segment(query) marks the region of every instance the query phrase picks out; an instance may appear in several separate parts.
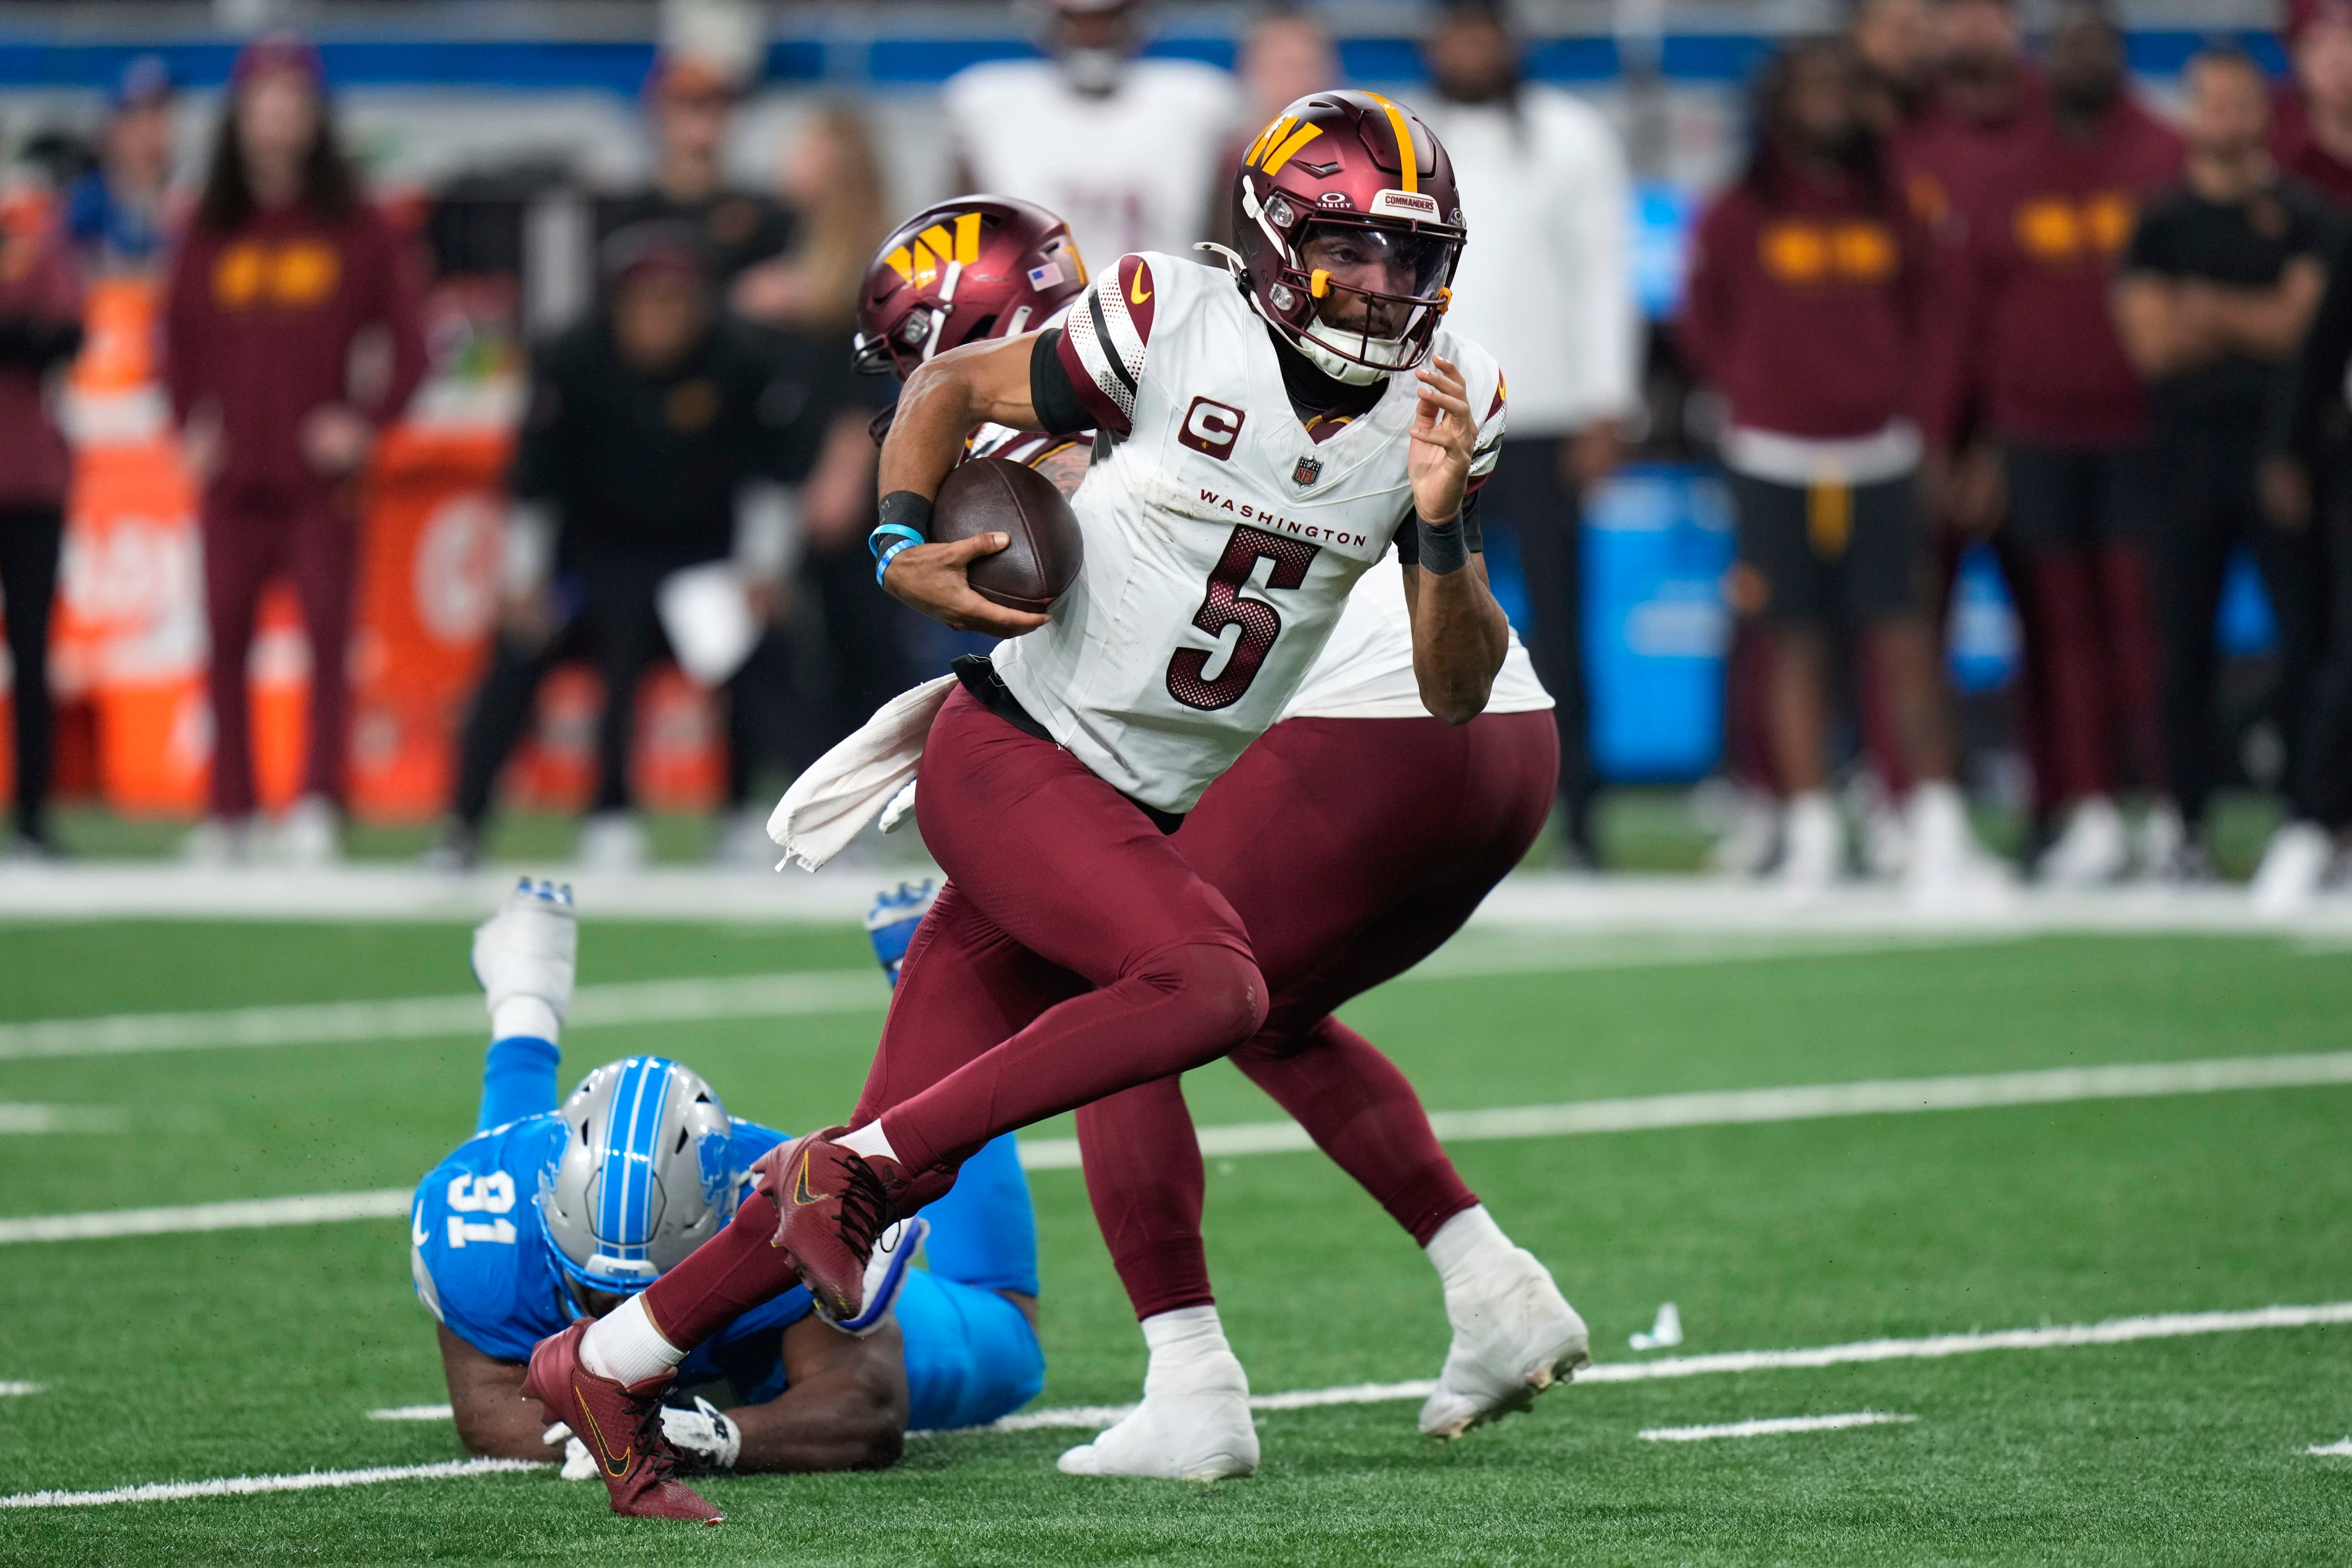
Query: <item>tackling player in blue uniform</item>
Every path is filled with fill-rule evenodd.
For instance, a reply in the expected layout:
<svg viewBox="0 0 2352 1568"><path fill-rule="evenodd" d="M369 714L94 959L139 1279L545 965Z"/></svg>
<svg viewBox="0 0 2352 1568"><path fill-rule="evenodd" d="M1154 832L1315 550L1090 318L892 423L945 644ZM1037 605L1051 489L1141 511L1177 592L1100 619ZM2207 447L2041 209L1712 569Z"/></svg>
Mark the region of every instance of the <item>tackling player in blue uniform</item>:
<svg viewBox="0 0 2352 1568"><path fill-rule="evenodd" d="M558 1031L572 989L578 929L569 889L526 879L476 932L472 959L494 1022L476 1134L423 1180L412 1208L412 1268L417 1295L435 1318L458 1435L473 1454L542 1459L572 1437L570 1474L591 1475L598 1456L625 1458L632 1434L569 1431L579 1413L544 1408L521 1392L534 1342L621 1304L730 1220L756 1159L788 1135L729 1115L707 1082L673 1060L635 1056L594 1069L558 1109ZM868 1277L870 1309L853 1323L826 1322L799 1289L743 1314L683 1366L677 1387L723 1384L734 1407L723 1413L705 1399L660 1413L667 1442L693 1468L780 1472L885 1467L897 1459L906 1430L974 1426L1010 1413L1037 1393L1045 1367L1034 1328L1035 1222L1010 1137L975 1159L957 1192L907 1226ZM909 1267L922 1247L929 1270Z"/></svg>

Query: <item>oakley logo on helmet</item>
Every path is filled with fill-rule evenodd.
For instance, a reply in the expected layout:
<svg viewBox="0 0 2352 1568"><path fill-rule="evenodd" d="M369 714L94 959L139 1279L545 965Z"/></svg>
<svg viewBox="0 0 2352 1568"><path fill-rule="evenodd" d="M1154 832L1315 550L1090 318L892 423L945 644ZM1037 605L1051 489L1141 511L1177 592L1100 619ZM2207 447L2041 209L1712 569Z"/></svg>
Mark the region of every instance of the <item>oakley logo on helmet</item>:
<svg viewBox="0 0 2352 1568"><path fill-rule="evenodd" d="M1352 207L1352 201L1347 193L1339 191L1326 191L1317 198L1318 206L1332 209L1346 209Z"/></svg>
<svg viewBox="0 0 2352 1568"><path fill-rule="evenodd" d="M1198 395L1190 407L1177 437L1180 444L1220 460L1229 460L1245 417L1244 412Z"/></svg>
<svg viewBox="0 0 2352 1568"><path fill-rule="evenodd" d="M1437 201L1425 195L1393 189L1383 189L1374 195L1370 208L1374 214L1430 222L1438 221L1440 214Z"/></svg>

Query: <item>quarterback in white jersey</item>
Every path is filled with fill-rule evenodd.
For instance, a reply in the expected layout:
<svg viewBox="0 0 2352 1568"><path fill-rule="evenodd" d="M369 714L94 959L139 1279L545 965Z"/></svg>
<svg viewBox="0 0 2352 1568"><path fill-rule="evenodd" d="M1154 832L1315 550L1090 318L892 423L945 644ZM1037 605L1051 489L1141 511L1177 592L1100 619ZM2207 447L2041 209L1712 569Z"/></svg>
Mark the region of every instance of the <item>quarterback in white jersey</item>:
<svg viewBox="0 0 2352 1568"><path fill-rule="evenodd" d="M1209 213L1241 115L1239 89L1231 73L1194 60L1134 58L1133 5L1063 0L1055 7L1051 60L1000 60L971 66L947 82L940 99L966 187L1023 199L1048 207L1067 222L1083 255L1104 258L1141 250L1181 251L1209 232Z"/></svg>
<svg viewBox="0 0 2352 1568"><path fill-rule="evenodd" d="M1340 90L1301 99L1261 134L1234 176L1239 251L1228 277L1166 255L1129 257L1098 277L1064 330L967 342L909 374L881 456L883 586L945 623L1015 637L1002 672L973 660L928 715L916 817L949 882L911 941L864 1094L843 1125L803 1136L761 1162L760 1200L643 1296L644 1312L591 1333L583 1351L634 1374L675 1360L751 1298L805 1282L826 1314L848 1321L863 1308L866 1268L887 1225L949 1191L962 1163L997 1135L1252 1047L1277 1005L1313 1009L1314 994L1276 994L1236 906L1188 860L1179 815L1283 710L1363 571L1399 544L1416 688L1437 731L1466 737L1485 707L1509 641L1465 512L1474 473L1500 433L1503 391L1488 357L1439 333L1465 227L1444 149L1403 107L1372 94ZM1447 1436L1515 1407L1586 1359L1585 1330L1538 1263L1507 1239L1433 1154L1424 1120L1358 1147L1348 1167L1412 1224L1444 1279L1456 1337L1423 1429ZM1077 491L1087 553L1076 584L1043 616L1005 610L972 592L964 569L1006 536L920 543L935 492L980 425L1053 433L1095 427L1108 450ZM1439 799L1416 776L1403 818L1415 856L1392 872L1357 856L1384 907L1475 905L1468 885L1435 879L1457 861L1491 883L1497 836L1467 844L1462 824L1503 817L1528 773L1549 793L1549 733L1500 765L1466 748L1455 752ZM1203 1396L1230 1409L1240 1367L1198 1317L1182 1318L1168 1342L1197 1352ZM1310 812L1279 828L1225 814L1263 861L1281 867L1280 843L1339 825ZM1375 963L1410 946L1412 931L1375 925L1355 951ZM1396 1099L1370 1064L1359 1062L1367 1131ZM1341 788L1372 798L1386 784L1377 761ZM1218 1451L1202 1469L1255 1458Z"/></svg>

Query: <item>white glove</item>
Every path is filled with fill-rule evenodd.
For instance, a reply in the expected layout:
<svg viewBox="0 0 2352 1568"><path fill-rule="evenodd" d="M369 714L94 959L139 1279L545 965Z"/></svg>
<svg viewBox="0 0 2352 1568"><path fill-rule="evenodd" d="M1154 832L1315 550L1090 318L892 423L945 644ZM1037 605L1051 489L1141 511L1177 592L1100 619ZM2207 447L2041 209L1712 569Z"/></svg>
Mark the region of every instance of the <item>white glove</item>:
<svg viewBox="0 0 2352 1568"><path fill-rule="evenodd" d="M510 891L501 908L475 930L471 967L485 994L498 1037L528 1035L551 1039L572 1000L576 965L577 923L571 886L525 878Z"/></svg>
<svg viewBox="0 0 2352 1568"><path fill-rule="evenodd" d="M687 1462L685 1468L691 1472L731 1470L739 1458L741 1442L740 1429L727 1415L698 1395L691 1410L671 1405L663 1410L664 1435Z"/></svg>
<svg viewBox="0 0 2352 1568"><path fill-rule="evenodd" d="M551 1447L561 1444L564 1445L564 1458L559 1473L562 1479L579 1481L594 1479L597 1473L596 1462L583 1443L572 1434L567 1424L559 1423L547 1429L542 1437L543 1443Z"/></svg>
<svg viewBox="0 0 2352 1568"><path fill-rule="evenodd" d="M886 804L878 816L878 830L885 834L894 833L913 818L918 781L910 780Z"/></svg>

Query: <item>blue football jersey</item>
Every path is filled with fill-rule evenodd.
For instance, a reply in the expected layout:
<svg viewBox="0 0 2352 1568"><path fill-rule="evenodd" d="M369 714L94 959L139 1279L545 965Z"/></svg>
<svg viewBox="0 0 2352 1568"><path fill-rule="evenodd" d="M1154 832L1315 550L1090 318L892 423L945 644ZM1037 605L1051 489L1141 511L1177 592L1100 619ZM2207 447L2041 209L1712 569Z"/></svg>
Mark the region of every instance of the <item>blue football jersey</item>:
<svg viewBox="0 0 2352 1568"><path fill-rule="evenodd" d="M412 1275L417 1296L439 1321L486 1356L525 1363L537 1341L560 1331L578 1316L542 1223L538 1201L543 1174L551 1169L566 1133L557 1113L523 1118L478 1134L458 1148L420 1183L412 1208ZM797 1287L739 1317L711 1341L696 1349L679 1368L680 1385L726 1379L742 1404L763 1403L779 1395L786 1385L781 1344L782 1330L814 1310L807 1290ZM735 1118L732 1152L748 1190L750 1163L785 1140L785 1134Z"/></svg>

